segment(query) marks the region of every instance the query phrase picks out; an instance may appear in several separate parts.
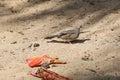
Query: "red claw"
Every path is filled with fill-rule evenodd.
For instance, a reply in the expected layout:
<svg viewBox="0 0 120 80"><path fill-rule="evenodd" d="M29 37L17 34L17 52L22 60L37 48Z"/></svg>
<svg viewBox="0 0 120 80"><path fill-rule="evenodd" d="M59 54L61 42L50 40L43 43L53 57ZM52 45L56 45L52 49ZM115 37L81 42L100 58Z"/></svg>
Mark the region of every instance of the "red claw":
<svg viewBox="0 0 120 80"><path fill-rule="evenodd" d="M68 78L67 78L56 73L52 71L48 70L44 68L40 68L36 71L38 72L32 73L34 72L30 72L30 75L41 78L44 80L73 80Z"/></svg>
<svg viewBox="0 0 120 80"><path fill-rule="evenodd" d="M41 64L46 64L47 62L48 65L53 64L63 64L67 63L59 60L60 59L53 58L47 55L45 55L41 57L31 58L26 59L27 62L30 67L35 67L43 65Z"/></svg>

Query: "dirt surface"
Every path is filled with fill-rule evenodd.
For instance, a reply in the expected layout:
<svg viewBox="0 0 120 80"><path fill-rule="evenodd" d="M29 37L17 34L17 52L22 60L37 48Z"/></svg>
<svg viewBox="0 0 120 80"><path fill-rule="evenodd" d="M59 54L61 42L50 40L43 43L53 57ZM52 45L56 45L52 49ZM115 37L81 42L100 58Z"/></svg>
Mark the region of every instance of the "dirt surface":
<svg viewBox="0 0 120 80"><path fill-rule="evenodd" d="M35 70L38 68L30 68L26 62L26 58L37 57L42 55L47 54L53 57L56 57L68 63L64 65L57 65L56 67L52 67L49 69L69 78L76 80L120 80L120 0L0 0L0 80L40 80L40 79L26 74L31 70ZM57 32L76 27L78 25L83 25L83 28L81 28L81 33L78 39L71 44L65 43L60 40L56 39L56 38L52 41L48 43L44 38L49 35L59 33ZM35 47L34 44L39 44L39 46Z"/></svg>

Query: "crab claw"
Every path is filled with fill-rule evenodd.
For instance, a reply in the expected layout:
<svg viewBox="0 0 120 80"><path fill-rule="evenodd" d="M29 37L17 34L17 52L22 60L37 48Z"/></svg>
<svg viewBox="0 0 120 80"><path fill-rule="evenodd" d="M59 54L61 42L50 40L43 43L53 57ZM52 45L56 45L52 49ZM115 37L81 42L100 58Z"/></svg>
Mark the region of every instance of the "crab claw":
<svg viewBox="0 0 120 80"><path fill-rule="evenodd" d="M38 72L33 73L35 72L30 72L29 74L35 77L38 77L43 79L44 80L73 80L66 77L60 75L52 71L48 70L44 68L40 68L36 71Z"/></svg>
<svg viewBox="0 0 120 80"><path fill-rule="evenodd" d="M54 64L65 64L66 62L61 61L57 58L53 58L47 55L44 55L40 57L30 58L26 59L27 62L30 67L36 67L40 66L44 64L49 64L47 65Z"/></svg>

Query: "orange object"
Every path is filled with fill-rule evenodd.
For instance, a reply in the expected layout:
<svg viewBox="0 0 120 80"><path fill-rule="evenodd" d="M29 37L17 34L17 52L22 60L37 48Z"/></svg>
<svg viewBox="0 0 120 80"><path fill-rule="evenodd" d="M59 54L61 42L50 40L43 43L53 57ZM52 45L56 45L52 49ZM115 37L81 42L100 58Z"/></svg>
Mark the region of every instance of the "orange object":
<svg viewBox="0 0 120 80"><path fill-rule="evenodd" d="M55 58L53 58L47 55L45 55L41 57L31 58L26 59L27 62L30 67L36 67L41 65L45 63L50 64L65 64L67 62L63 62Z"/></svg>
<svg viewBox="0 0 120 80"><path fill-rule="evenodd" d="M44 80L73 80L68 78L67 78L56 73L52 71L48 70L44 68L39 68L36 73L32 72L29 73L30 75L41 78Z"/></svg>

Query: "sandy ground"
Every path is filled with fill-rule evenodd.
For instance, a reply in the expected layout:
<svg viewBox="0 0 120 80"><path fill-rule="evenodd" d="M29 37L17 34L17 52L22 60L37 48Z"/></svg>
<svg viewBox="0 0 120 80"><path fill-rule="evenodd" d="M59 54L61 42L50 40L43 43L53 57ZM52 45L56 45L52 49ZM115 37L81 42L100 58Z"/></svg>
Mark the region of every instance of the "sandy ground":
<svg viewBox="0 0 120 80"><path fill-rule="evenodd" d="M59 59L68 62L64 65L56 65L56 67L51 67L50 70L54 71L62 75L70 78L76 80L120 80L120 0L0 0L0 80L40 80L40 79L26 74L31 70L35 70L38 68L30 68L27 64L25 60L28 58L41 56L47 54L53 57L58 57ZM51 34L56 34L57 32L72 28L80 24L84 26L81 30L81 33L78 39L71 44L61 42L57 39L52 39L58 41L54 42L49 43L43 38ZM29 48L30 44L38 43L41 45L38 47L33 47Z"/></svg>

